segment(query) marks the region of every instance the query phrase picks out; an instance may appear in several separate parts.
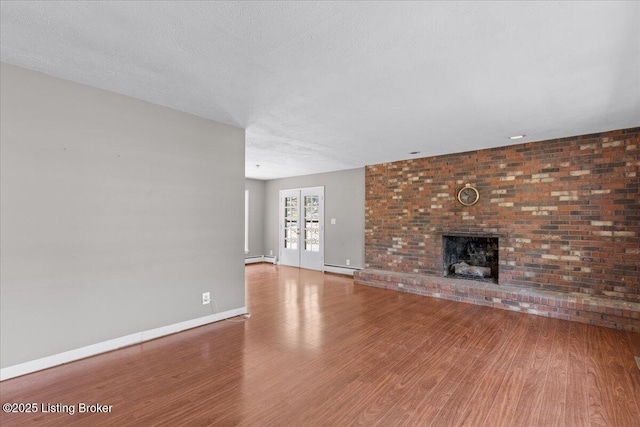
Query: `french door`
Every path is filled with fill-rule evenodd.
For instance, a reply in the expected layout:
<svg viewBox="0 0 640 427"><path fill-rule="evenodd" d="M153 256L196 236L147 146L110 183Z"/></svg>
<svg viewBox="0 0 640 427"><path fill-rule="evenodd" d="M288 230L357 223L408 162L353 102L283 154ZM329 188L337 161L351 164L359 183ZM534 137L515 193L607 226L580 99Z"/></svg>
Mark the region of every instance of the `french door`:
<svg viewBox="0 0 640 427"><path fill-rule="evenodd" d="M324 186L280 191L279 212L279 246L280 264L322 271L324 258Z"/></svg>

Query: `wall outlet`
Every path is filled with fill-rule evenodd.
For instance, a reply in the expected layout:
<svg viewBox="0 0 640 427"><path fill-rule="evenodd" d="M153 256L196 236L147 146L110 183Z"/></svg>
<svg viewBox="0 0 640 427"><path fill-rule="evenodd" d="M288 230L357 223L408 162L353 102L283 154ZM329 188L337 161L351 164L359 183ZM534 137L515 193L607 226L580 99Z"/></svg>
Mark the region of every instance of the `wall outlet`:
<svg viewBox="0 0 640 427"><path fill-rule="evenodd" d="M202 304L205 305L210 304L211 301L210 292L205 292L203 293L202 294Z"/></svg>
<svg viewBox="0 0 640 427"><path fill-rule="evenodd" d="M270 256L273 256L273 250L270 250Z"/></svg>
<svg viewBox="0 0 640 427"><path fill-rule="evenodd" d="M346 265L349 266L350 266L350 259L346 259Z"/></svg>

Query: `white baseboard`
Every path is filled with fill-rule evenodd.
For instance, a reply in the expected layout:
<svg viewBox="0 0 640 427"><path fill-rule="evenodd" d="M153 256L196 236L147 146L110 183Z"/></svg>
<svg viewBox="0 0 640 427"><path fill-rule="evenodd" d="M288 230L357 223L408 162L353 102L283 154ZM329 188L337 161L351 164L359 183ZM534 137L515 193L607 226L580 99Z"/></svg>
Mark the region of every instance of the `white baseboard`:
<svg viewBox="0 0 640 427"><path fill-rule="evenodd" d="M113 339L57 354L0 369L0 381L20 376L74 361L139 343L182 331L247 313L246 307L242 307L235 309L210 315L136 333Z"/></svg>
<svg viewBox="0 0 640 427"><path fill-rule="evenodd" d="M333 273L353 276L355 271L360 270L360 268L348 267L332 265L329 265L325 264L324 267L324 272L328 272Z"/></svg>
<svg viewBox="0 0 640 427"><path fill-rule="evenodd" d="M247 257L245 259L245 265L247 264L256 263L267 262L275 264L277 263L277 258L274 256L268 256L263 255L259 256Z"/></svg>

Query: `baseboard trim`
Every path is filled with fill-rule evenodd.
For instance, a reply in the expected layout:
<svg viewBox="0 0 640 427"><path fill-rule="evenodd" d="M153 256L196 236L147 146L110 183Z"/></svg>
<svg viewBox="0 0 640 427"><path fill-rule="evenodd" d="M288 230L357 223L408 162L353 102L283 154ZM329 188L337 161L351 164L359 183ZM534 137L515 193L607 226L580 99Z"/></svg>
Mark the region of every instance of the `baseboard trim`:
<svg viewBox="0 0 640 427"><path fill-rule="evenodd" d="M246 266L246 264L259 263L267 262L268 263L277 264L277 258L274 256L270 256L260 255L262 256L245 257L244 261Z"/></svg>
<svg viewBox="0 0 640 427"><path fill-rule="evenodd" d="M333 265L329 265L325 264L324 267L324 272L353 276L355 271L357 271L361 269L359 268L349 267Z"/></svg>
<svg viewBox="0 0 640 427"><path fill-rule="evenodd" d="M132 345L151 340L182 331L247 313L246 307L243 307L231 310L206 316L148 330L105 341L76 349L15 365L0 369L0 381L2 381L60 365Z"/></svg>

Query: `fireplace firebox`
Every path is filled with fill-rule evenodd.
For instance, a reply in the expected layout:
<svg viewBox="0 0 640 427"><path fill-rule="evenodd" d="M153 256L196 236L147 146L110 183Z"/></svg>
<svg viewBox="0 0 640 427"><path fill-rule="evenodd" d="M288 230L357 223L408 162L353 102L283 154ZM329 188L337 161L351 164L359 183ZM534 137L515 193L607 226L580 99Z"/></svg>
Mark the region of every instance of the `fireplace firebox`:
<svg viewBox="0 0 640 427"><path fill-rule="evenodd" d="M469 279L488 282L498 283L499 275L499 265L498 261L499 253L499 237L489 236L451 235L443 235L443 276L448 277Z"/></svg>

